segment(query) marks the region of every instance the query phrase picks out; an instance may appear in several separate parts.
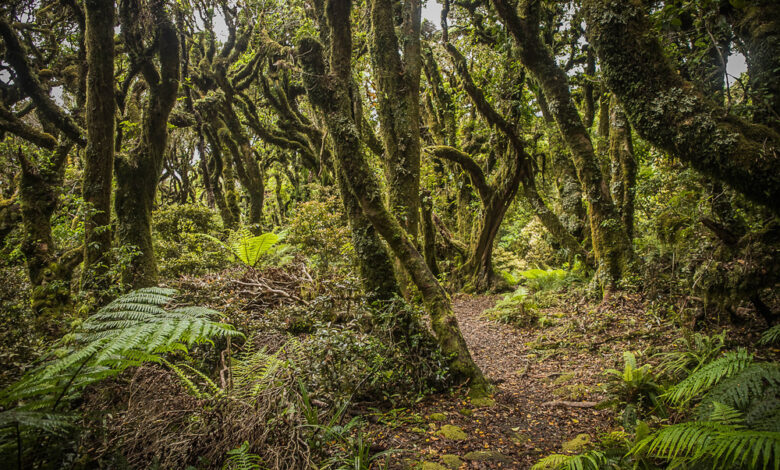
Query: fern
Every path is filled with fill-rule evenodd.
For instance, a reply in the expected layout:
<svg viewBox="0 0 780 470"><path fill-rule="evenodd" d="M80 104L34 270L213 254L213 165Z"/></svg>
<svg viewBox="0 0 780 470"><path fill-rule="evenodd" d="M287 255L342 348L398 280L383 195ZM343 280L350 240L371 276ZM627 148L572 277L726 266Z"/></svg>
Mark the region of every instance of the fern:
<svg viewBox="0 0 780 470"><path fill-rule="evenodd" d="M532 470L597 470L607 465L608 460L605 454L599 451L591 451L582 454L574 455L552 454L542 459L530 468Z"/></svg>
<svg viewBox="0 0 780 470"><path fill-rule="evenodd" d="M48 356L49 360L25 375L21 380L0 392L0 404L7 407L15 405L24 410L55 410L58 404L76 398L80 390L93 383L116 375L128 367L135 366L148 362L163 363L165 354L177 351L185 352L194 344L210 342L213 337L243 336L230 325L211 320L218 312L200 307L183 307L167 310L163 306L170 303L175 292L171 289L149 288L129 293L110 303L88 318L76 332L67 336L55 346Z"/></svg>
<svg viewBox="0 0 780 470"><path fill-rule="evenodd" d="M227 452L227 456L222 470L257 470L261 468L262 459L257 455L249 452L249 444L246 440L240 447L231 450Z"/></svg>
<svg viewBox="0 0 780 470"><path fill-rule="evenodd" d="M772 327L763 333L759 341L759 344L764 345L775 345L780 344L780 324L779 324Z"/></svg>
<svg viewBox="0 0 780 470"><path fill-rule="evenodd" d="M780 364L774 363L753 363L731 377L723 380L704 396L700 405L700 415L705 415L711 410L714 403L721 403L740 410L746 410L753 401L764 396L767 391L776 390L780 387Z"/></svg>
<svg viewBox="0 0 780 470"><path fill-rule="evenodd" d="M214 243L234 257L236 261L240 261L247 266L256 268L262 259L283 237L270 231L257 236L247 237L243 237L232 243L226 244L217 238L207 234L197 234L199 237L204 238Z"/></svg>
<svg viewBox="0 0 780 470"><path fill-rule="evenodd" d="M641 441L631 450L630 454L644 453L653 457L671 460L670 468L683 464L710 463L713 468L728 468L732 466L754 469L780 469L780 433L750 430L738 424L733 425L712 421L682 423L664 427L649 437ZM734 419L733 413L729 416Z"/></svg>
<svg viewBox="0 0 780 470"><path fill-rule="evenodd" d="M717 359L700 368L681 382L669 389L663 396L672 403L679 406L684 405L696 398L704 391L715 385L724 379L732 376L744 369L752 363L752 355L742 348L736 351L726 353L723 357Z"/></svg>

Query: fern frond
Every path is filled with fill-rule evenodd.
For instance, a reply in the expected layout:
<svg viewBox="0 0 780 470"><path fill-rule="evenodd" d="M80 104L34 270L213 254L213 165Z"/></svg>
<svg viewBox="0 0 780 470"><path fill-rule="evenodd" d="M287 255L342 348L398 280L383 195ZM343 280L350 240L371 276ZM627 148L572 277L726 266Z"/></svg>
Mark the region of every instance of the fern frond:
<svg viewBox="0 0 780 470"><path fill-rule="evenodd" d="M717 402L741 410L746 410L752 401L763 396L767 390L780 388L780 363L753 363L730 377L723 380L704 396L700 406L703 413L708 413L711 409L713 403Z"/></svg>
<svg viewBox="0 0 780 470"><path fill-rule="evenodd" d="M751 403L745 417L745 421L748 427L755 430L765 431L780 432L780 400L777 395L770 392L764 397Z"/></svg>
<svg viewBox="0 0 780 470"><path fill-rule="evenodd" d="M738 425L730 425L709 421L711 422L689 422L664 427L649 437L641 441L631 450L630 454L645 453L653 457L668 459L675 463L692 463L706 462L711 463L713 468L730 468L734 466L753 469L780 469L780 433L750 430Z"/></svg>
<svg viewBox="0 0 780 470"><path fill-rule="evenodd" d="M53 434L62 434L74 425L75 420L73 416L68 414L18 410L9 410L0 413L0 428L16 426L31 428L41 430Z"/></svg>
<svg viewBox="0 0 780 470"><path fill-rule="evenodd" d="M759 341L759 344L764 345L773 345L780 344L780 324L779 324L772 327L763 333Z"/></svg>
<svg viewBox="0 0 780 470"><path fill-rule="evenodd" d="M715 360L700 368L685 379L668 390L663 396L665 398L672 403L679 406L689 402L698 396L704 391L715 385L724 379L732 376L744 369L753 362L753 356L743 349L739 349L736 351L728 352L722 357Z"/></svg>
<svg viewBox="0 0 780 470"><path fill-rule="evenodd" d="M250 267L254 267L258 264L260 260L274 245L280 241L280 236L272 232L268 232L254 237L249 237L241 239L232 246L232 250L235 256L245 264Z"/></svg>
<svg viewBox="0 0 780 470"><path fill-rule="evenodd" d="M249 445L246 440L240 447L227 452L227 456L222 470L259 470L261 467L262 459L257 455L249 452Z"/></svg>
<svg viewBox="0 0 780 470"><path fill-rule="evenodd" d="M163 355L177 351L186 352L193 344L209 342L218 337L237 337L244 336L230 325L212 320L217 315L215 311L199 307L183 307L165 311L164 306L170 303L176 291L171 289L149 288L128 293L108 304L86 320L67 345L61 343L51 355L52 359L26 374L21 380L0 392L0 404L7 406L18 404L29 410L53 409L56 404L76 397L79 391L90 384L117 374L128 367L150 362L159 363L163 361Z"/></svg>
<svg viewBox="0 0 780 470"><path fill-rule="evenodd" d="M581 454L573 455L552 454L542 459L530 468L532 470L597 470L604 467L607 463L607 457L603 452L597 451L592 451Z"/></svg>

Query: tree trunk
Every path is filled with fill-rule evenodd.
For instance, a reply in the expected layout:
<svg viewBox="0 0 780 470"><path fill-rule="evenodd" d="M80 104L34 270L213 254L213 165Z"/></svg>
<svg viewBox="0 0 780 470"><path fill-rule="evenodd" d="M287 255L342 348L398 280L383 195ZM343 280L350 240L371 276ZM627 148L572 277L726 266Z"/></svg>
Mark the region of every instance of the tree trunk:
<svg viewBox="0 0 780 470"><path fill-rule="evenodd" d="M390 300L400 293L396 280L392 263L386 249L382 244L370 220L365 216L358 200L352 192L347 177L339 167L337 171L339 190L349 222L352 240L364 289L370 301L376 300L383 301Z"/></svg>
<svg viewBox="0 0 780 470"><path fill-rule="evenodd" d="M18 157L21 169L18 196L24 236L20 249L24 255L32 288L31 299L32 308L36 315L36 323L38 327L47 328L59 319L63 308L70 303L70 282L72 270L81 257L75 258L73 253L58 258L52 235L51 218L59 203L59 193L63 178L66 158L72 144L59 144L49 160L35 164L19 150Z"/></svg>
<svg viewBox="0 0 780 470"><path fill-rule="evenodd" d="M637 170L637 164L634 156L631 130L624 112L618 103L614 101L611 112L610 151L611 171L612 175L611 182L612 199L619 210L622 222L629 239L633 239L634 229L634 205Z"/></svg>
<svg viewBox="0 0 780 470"><path fill-rule="evenodd" d="M110 254L112 233L110 229L111 197L114 155L114 140L116 104L114 90L114 0L86 0L84 4L86 16L86 40L88 68L86 94L86 105L87 143L82 181L82 195L88 208L84 225L85 239L81 287L85 290L104 289L108 287L107 271L110 264Z"/></svg>
<svg viewBox="0 0 780 470"><path fill-rule="evenodd" d="M417 240L419 232L420 203L419 198L420 172L420 120L419 97L421 62L420 37L421 0L405 0L402 7L403 11L402 35L400 43L395 31L392 0L371 0L371 18L370 49L377 90L377 101L381 135L385 150L386 163L385 167L389 196L390 208L413 240ZM404 53L402 58L398 51L402 49Z"/></svg>
<svg viewBox="0 0 780 470"><path fill-rule="evenodd" d="M119 158L115 161L117 182L115 205L118 223L117 235L120 246L135 247L138 251L122 274L124 284L133 288L153 286L157 284L157 266L152 243L151 217L158 184L163 166L163 160L168 138L168 117L175 104L179 85L179 49L178 36L161 1L150 3L149 8L159 29L156 41L156 53L159 58L159 72L146 55L142 55L142 45L132 28L133 23L140 20L141 6L131 0L120 3L122 19L122 35L132 59L142 63L141 69L149 89L142 120L142 133L137 146L130 153Z"/></svg>

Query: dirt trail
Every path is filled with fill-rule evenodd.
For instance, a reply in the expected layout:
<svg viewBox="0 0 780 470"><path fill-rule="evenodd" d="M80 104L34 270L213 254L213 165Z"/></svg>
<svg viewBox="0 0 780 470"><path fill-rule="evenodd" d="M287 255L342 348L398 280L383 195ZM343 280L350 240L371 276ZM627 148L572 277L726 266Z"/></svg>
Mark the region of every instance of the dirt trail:
<svg viewBox="0 0 780 470"><path fill-rule="evenodd" d="M554 452L562 452L562 445L586 433L591 440L614 425L612 412L570 405L600 400L605 358L598 348L592 351L587 348L559 346L560 337L549 341L547 333L553 329L520 329L486 319L483 315L484 310L493 306L498 297L482 297L458 296L452 306L475 361L495 386L493 397L486 402L472 401L465 396L465 391L431 397L413 408L383 421L384 426L376 427L380 445L385 448L406 449L395 460L393 468L410 468L413 464L428 470L455 468L530 468L539 458ZM577 310L568 312L558 309L559 322L577 326L580 314Z"/></svg>

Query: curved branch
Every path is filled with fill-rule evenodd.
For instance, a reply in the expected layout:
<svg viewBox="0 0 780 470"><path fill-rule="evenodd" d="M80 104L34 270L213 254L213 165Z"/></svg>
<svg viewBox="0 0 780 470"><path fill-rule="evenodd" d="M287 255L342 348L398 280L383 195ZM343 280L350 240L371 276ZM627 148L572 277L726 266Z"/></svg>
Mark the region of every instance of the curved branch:
<svg viewBox="0 0 780 470"><path fill-rule="evenodd" d="M474 159L466 153L453 147L447 146L434 146L425 148L425 151L436 157L445 159L460 165L462 169L470 175L473 184L477 189L483 202L487 204L495 191L488 183L482 169Z"/></svg>

